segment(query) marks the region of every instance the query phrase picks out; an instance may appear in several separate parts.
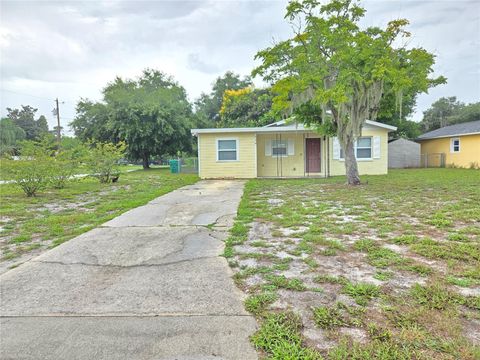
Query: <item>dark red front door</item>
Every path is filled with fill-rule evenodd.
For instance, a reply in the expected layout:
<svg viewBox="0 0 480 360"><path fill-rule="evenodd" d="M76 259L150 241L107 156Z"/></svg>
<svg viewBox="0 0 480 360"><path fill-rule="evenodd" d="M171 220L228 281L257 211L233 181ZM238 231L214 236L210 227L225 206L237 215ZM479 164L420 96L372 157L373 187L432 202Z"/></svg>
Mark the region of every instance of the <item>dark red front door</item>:
<svg viewBox="0 0 480 360"><path fill-rule="evenodd" d="M320 138L306 138L306 172L313 173L320 173Z"/></svg>

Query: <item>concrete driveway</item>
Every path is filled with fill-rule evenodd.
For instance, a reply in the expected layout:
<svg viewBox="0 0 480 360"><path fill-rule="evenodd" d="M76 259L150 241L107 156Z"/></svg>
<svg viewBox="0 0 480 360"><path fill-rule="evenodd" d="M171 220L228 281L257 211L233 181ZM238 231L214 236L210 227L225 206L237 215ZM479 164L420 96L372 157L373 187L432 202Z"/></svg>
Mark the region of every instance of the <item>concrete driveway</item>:
<svg viewBox="0 0 480 360"><path fill-rule="evenodd" d="M226 259L219 257L223 249L223 241L232 222L243 190L243 181L201 181L196 184L179 189L156 199L146 205L129 211L98 228L82 235L0 276L1 295L0 314L0 358L5 359L253 359L257 356L247 337L255 331L256 321L243 309L242 294L233 283Z"/></svg>

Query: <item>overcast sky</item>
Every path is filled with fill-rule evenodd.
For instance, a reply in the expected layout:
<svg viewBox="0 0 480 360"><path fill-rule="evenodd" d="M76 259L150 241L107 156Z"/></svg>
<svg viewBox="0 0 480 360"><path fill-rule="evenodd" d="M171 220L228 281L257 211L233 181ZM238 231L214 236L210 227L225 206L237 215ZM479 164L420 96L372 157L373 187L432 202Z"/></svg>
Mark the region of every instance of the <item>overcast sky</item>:
<svg viewBox="0 0 480 360"><path fill-rule="evenodd" d="M0 1L1 116L6 114L5 108L29 104L40 109L37 114L45 114L51 127L56 123L51 112L56 96L61 100L62 127L68 124L75 115L75 105L80 97L100 100L102 88L116 76L137 77L145 67L155 68L170 74L186 89L192 101L202 92L208 92L214 79L229 69L244 75L249 74L255 64L253 57L258 50L272 44L273 39L286 39L291 33L289 25L283 18L287 1L66 1L62 2L30 1ZM480 101L480 1L371 0L362 2L368 11L363 24L383 26L390 20L401 17L409 19L411 23L409 29L412 33L411 45L423 47L437 55L435 74L447 76L449 84L438 87L419 97L414 120L421 120L422 112L434 101L442 96L457 96L462 102Z"/></svg>

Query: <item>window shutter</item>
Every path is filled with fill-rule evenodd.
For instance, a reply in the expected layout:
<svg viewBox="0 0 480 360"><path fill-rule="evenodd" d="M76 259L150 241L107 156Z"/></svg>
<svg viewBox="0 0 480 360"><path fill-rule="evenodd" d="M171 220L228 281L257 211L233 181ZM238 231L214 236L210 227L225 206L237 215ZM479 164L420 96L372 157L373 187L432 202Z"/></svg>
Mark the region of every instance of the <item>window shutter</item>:
<svg viewBox="0 0 480 360"><path fill-rule="evenodd" d="M450 140L450 153L453 153L454 151L454 140L452 137Z"/></svg>
<svg viewBox="0 0 480 360"><path fill-rule="evenodd" d="M339 141L337 137L333 137L333 159L338 160L340 159L340 145Z"/></svg>
<svg viewBox="0 0 480 360"><path fill-rule="evenodd" d="M381 141L380 136L374 136L373 139L373 158L375 159L379 159L381 156Z"/></svg>
<svg viewBox="0 0 480 360"><path fill-rule="evenodd" d="M288 144L287 153L289 156L294 155L294 140L292 139L288 139Z"/></svg>
<svg viewBox="0 0 480 360"><path fill-rule="evenodd" d="M271 140L266 140L265 145L265 156L271 156L272 154L272 144Z"/></svg>

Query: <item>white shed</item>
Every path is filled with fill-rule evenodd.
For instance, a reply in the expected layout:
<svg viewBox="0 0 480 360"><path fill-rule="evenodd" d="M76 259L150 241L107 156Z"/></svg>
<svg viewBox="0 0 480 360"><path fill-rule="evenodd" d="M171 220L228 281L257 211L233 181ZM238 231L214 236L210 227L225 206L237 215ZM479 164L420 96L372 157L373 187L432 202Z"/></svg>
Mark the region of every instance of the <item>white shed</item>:
<svg viewBox="0 0 480 360"><path fill-rule="evenodd" d="M388 168L415 168L420 167L421 152L421 148L420 144L406 139L400 138L401 139L390 140L388 144Z"/></svg>

